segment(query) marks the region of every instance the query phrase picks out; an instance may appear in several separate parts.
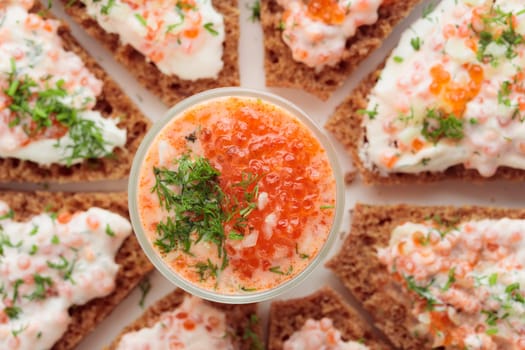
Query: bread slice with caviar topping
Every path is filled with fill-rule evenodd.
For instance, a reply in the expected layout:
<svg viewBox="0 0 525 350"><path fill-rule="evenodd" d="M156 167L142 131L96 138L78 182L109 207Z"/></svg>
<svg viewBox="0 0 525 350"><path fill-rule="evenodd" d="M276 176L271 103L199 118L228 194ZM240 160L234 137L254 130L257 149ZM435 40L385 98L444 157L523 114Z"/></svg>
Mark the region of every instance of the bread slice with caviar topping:
<svg viewBox="0 0 525 350"><path fill-rule="evenodd" d="M415 294L407 294L394 281L386 266L380 262L378 255L378 248L388 247L393 228L408 222L423 222L430 219L438 222L448 228L470 220L497 219L507 218L512 219L525 219L525 209L508 209L471 206L461 207L440 206L432 207L422 207L406 205L380 206L357 204L353 212L352 224L350 232L338 254L327 263L327 267L331 269L371 315L375 324L390 340L396 347L406 349L429 349L433 347L432 340L412 330L417 321L412 313L415 301Z"/></svg>
<svg viewBox="0 0 525 350"><path fill-rule="evenodd" d="M285 342L296 332L300 330L308 319L319 321L324 318L328 318L332 320L334 327L341 332L341 337L343 341L354 341L364 345L372 349L386 349L390 348L384 341L377 338L372 332L370 327L354 309L348 305L340 295L329 287L325 287L310 295L302 298L287 300L276 301L271 304L269 325L268 350L282 350Z"/></svg>
<svg viewBox="0 0 525 350"><path fill-rule="evenodd" d="M502 2L501 9L498 1L484 1L476 2L447 0L437 4L402 35L399 44L378 69L366 76L344 102L339 105L325 127L347 148L365 183L386 185L424 183L453 179L471 182L499 180L525 181L525 171L517 168L523 161L523 150L525 146L521 140L523 113L520 103L523 86L520 57L525 49L523 41L518 40L496 56L499 61L493 59L492 54L485 55L486 45L501 47L497 42L505 42L502 36L506 31L514 32L523 26L524 18L518 15L521 7L516 3L512 12L512 2ZM484 32L472 27L477 17L482 18ZM515 17L512 27L497 18ZM447 34L446 28L453 30Z"/></svg>
<svg viewBox="0 0 525 350"><path fill-rule="evenodd" d="M262 329L257 314L257 304L243 304L239 305L227 304L221 304L212 302L204 301L205 304L225 313L227 330L225 336L231 338L235 350L263 350L264 346L262 340ZM105 349L110 350L117 349L122 337L128 333L140 331L142 329L152 327L161 320L162 315L178 308L189 295L181 289L177 289L167 295L148 308L143 315L124 328L118 337Z"/></svg>
<svg viewBox="0 0 525 350"><path fill-rule="evenodd" d="M144 135L151 124L126 95L123 91L79 44L74 38L66 25L62 24L58 30L64 48L78 55L92 74L103 82L103 90L97 101L94 110L99 111L105 118L119 118L118 127L126 130L127 138L124 147L115 149L112 156L101 159L90 159L70 166L55 164L48 166L42 166L36 163L12 158L0 158L0 182L68 182L91 181L110 179L120 179L128 177L134 155ZM45 18L53 18L42 4L38 3L33 7L31 12L40 14Z"/></svg>
<svg viewBox="0 0 525 350"><path fill-rule="evenodd" d="M421 0L391 1L384 1L379 10L379 18L375 24L358 27L355 35L347 40L342 60L334 66L327 66L319 72L293 59L291 51L282 38L282 21L284 10L277 0L263 0L261 4L261 20L264 32L265 61L266 83L268 87L278 87L299 88L315 95L323 100L327 100L330 96L371 53L382 45L383 41L392 31L395 26L407 16Z"/></svg>
<svg viewBox="0 0 525 350"><path fill-rule="evenodd" d="M111 313L114 308L125 298L147 273L151 271L153 267L143 253L135 237L132 232L125 240L118 251L115 259L116 263L120 266L116 278L115 288L112 293L104 297L92 300L83 305L74 306L69 309L69 313L72 319L65 334L55 344L51 349L56 350L68 350L73 349ZM87 193L83 194L67 193L51 193L37 192L33 193L13 192L0 192L0 201L6 202L13 211L14 220L24 221L33 216L48 212L60 214L87 210L92 207L97 207L108 210L129 219L127 204L127 195L123 193Z"/></svg>
<svg viewBox="0 0 525 350"><path fill-rule="evenodd" d="M194 81L181 79L175 75L165 75L152 63L147 61L144 55L129 45L122 45L118 35L108 33L87 13L85 5L80 1L61 0L65 6L66 13L92 36L103 44L113 54L117 61L124 65L128 70L143 86L156 95L167 105L171 106L185 98L206 90L219 87L238 86L240 82L238 62L239 20L239 13L237 0L212 0L213 7L224 17L225 35L222 58L224 65L217 78L198 79ZM188 6L183 4L182 7Z"/></svg>

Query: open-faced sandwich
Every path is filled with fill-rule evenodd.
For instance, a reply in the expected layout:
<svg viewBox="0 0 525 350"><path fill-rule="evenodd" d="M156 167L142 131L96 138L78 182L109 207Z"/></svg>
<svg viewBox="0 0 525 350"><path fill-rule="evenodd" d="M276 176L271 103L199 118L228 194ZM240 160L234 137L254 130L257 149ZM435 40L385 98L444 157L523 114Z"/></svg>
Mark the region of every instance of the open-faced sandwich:
<svg viewBox="0 0 525 350"><path fill-rule="evenodd" d="M264 33L266 84L273 87L283 87L302 88L325 101L340 86L365 58L381 45L383 41L391 32L395 25L407 16L421 0L262 0L261 5L261 17Z"/></svg>
<svg viewBox="0 0 525 350"><path fill-rule="evenodd" d="M326 286L310 296L297 299L273 302L270 311L268 350L308 350L331 349L365 350L370 349L388 349L389 346L374 336L370 328L357 312L347 304L339 294Z"/></svg>
<svg viewBox="0 0 525 350"><path fill-rule="evenodd" d="M184 98L207 89L224 86L239 86L238 51L239 30L237 0L160 0L140 1L118 0L61 0L65 5L66 12L90 34L101 42L144 86L162 99L165 104L172 105Z"/></svg>
<svg viewBox="0 0 525 350"><path fill-rule="evenodd" d="M177 289L154 304L139 318L125 328L107 350L180 349L247 350L263 350L264 346L261 339L262 331L258 320L256 304L233 305L220 304L206 301L186 293L182 289Z"/></svg>
<svg viewBox="0 0 525 350"><path fill-rule="evenodd" d="M61 350L72 349L111 312L152 268L135 238L128 220L127 199L125 194L85 194L0 192L0 348L25 350L46 349Z"/></svg>
<svg viewBox="0 0 525 350"><path fill-rule="evenodd" d="M467 207L456 208L451 207L372 206L356 205L351 231L339 254L327 264L373 316L376 326L382 330L396 347L407 349L425 349L436 348L457 349L525 349L525 210Z"/></svg>
<svg viewBox="0 0 525 350"><path fill-rule="evenodd" d="M125 178L129 172L133 156L148 127L149 123L119 88L76 42L68 30L57 21L49 18L41 5L30 0L22 1L2 1L0 5L0 181L29 181L34 182L95 180Z"/></svg>
<svg viewBox="0 0 525 350"><path fill-rule="evenodd" d="M525 180L525 82L525 14L523 2L512 0L443 0L432 13L427 13L404 33L398 46L387 60L382 70L372 73L338 109L327 126L349 149L365 181L369 183L382 183L423 182L451 178L474 180L503 178L518 180Z"/></svg>

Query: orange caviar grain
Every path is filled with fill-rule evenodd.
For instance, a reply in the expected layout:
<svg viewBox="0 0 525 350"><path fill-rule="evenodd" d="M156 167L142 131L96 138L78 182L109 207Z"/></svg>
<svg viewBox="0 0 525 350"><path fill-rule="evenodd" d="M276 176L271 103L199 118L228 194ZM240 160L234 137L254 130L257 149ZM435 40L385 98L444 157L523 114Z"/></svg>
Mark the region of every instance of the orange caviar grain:
<svg viewBox="0 0 525 350"><path fill-rule="evenodd" d="M425 145L425 143L421 140L419 138L415 138L412 142L411 145L412 149L417 152L421 150Z"/></svg>
<svg viewBox="0 0 525 350"><path fill-rule="evenodd" d="M72 216L71 213L67 212L61 212L57 217L57 221L62 224L65 224L71 221Z"/></svg>
<svg viewBox="0 0 525 350"><path fill-rule="evenodd" d="M149 57L154 63L158 63L159 62L163 59L164 59L164 53L160 51L153 51L149 56Z"/></svg>
<svg viewBox="0 0 525 350"><path fill-rule="evenodd" d="M183 323L184 330L185 329L190 331L196 328L195 322L194 322L190 319L186 319Z"/></svg>
<svg viewBox="0 0 525 350"><path fill-rule="evenodd" d="M389 169L393 168L399 159L400 158L396 155L391 156L385 155L384 155L381 160L384 165Z"/></svg>
<svg viewBox="0 0 525 350"><path fill-rule="evenodd" d="M337 339L334 331L332 330L327 333L327 341L328 345L332 345L332 346L337 344Z"/></svg>
<svg viewBox="0 0 525 350"><path fill-rule="evenodd" d="M94 230L98 229L100 225L100 221L95 217L91 216L88 216L86 220L87 224L90 229Z"/></svg>
<svg viewBox="0 0 525 350"><path fill-rule="evenodd" d="M426 239L424 234L420 231L415 231L412 237L413 243L417 246L419 246L423 244L421 243L425 241L425 239Z"/></svg>
<svg viewBox="0 0 525 350"><path fill-rule="evenodd" d="M525 111L525 97L521 96L518 99L518 106L520 111L523 112Z"/></svg>
<svg viewBox="0 0 525 350"><path fill-rule="evenodd" d="M197 27L192 27L194 28L190 28L183 31L182 35L187 38L189 39L193 39L195 38L199 35L200 29Z"/></svg>

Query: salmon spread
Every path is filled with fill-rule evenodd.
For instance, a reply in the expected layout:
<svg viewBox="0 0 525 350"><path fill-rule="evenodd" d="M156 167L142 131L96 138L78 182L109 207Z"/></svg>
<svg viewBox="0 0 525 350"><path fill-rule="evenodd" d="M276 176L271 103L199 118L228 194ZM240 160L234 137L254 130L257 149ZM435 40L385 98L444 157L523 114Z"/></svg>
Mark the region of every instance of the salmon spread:
<svg viewBox="0 0 525 350"><path fill-rule="evenodd" d="M415 335L432 337L435 347L462 349L525 349L525 226L523 220L509 219L468 221L460 224L444 223L437 217L421 223L406 223L395 228L388 247L379 249L379 258L387 267L392 276L412 296L412 312L418 322L413 331Z"/></svg>
<svg viewBox="0 0 525 350"><path fill-rule="evenodd" d="M160 132L148 148L140 169L137 200L142 229L167 265L184 279L202 288L225 294L240 294L271 289L299 274L315 258L327 239L334 219L335 207L335 177L325 150L311 131L295 117L281 108L256 98L234 97L221 97L192 107L172 119Z"/></svg>
<svg viewBox="0 0 525 350"><path fill-rule="evenodd" d="M84 212L75 212L45 213L32 217L26 223L13 220L15 214L4 201L0 201L0 349L21 350L51 349L67 330L71 320L69 308L75 305L82 305L93 299L106 296L115 289L115 280L119 267L115 260L115 256L125 238L131 233L131 226L127 219L106 210L98 208L91 208Z"/></svg>
<svg viewBox="0 0 525 350"><path fill-rule="evenodd" d="M423 17L404 33L397 48L393 51L376 85L371 92L367 109L359 111L363 116L364 140L360 148L360 157L366 167L385 176L393 172L399 173L440 172L454 166L477 170L483 177L490 177L501 167L525 169L525 73L525 8L522 0L443 0L433 12L426 11Z"/></svg>
<svg viewBox="0 0 525 350"><path fill-rule="evenodd" d="M63 48L61 39L58 33L59 21L44 19L38 15L28 12L33 5L33 1L0 1L0 158L15 158L35 162L41 165L61 164L69 165L81 162L87 158L100 158L110 155L115 147L122 147L126 142L126 131L117 127L118 120L104 118L99 111L94 111L97 97L102 91L102 81L98 80L85 66L81 59L74 53Z"/></svg>
<svg viewBox="0 0 525 350"><path fill-rule="evenodd" d="M368 350L368 347L356 341L346 341L342 340L340 331L334 327L333 322L330 318L324 318L320 320L308 319L306 321L301 329L293 333L284 343L283 350L359 350Z"/></svg>
<svg viewBox="0 0 525 350"><path fill-rule="evenodd" d="M319 71L326 66L336 66L344 57L347 40L355 35L358 27L375 23L378 19L378 9L385 0L278 0L279 4L285 8L279 29L282 33L282 39L291 48L293 59Z"/></svg>
<svg viewBox="0 0 525 350"><path fill-rule="evenodd" d="M224 20L222 15L215 10L211 0L150 0L146 1L138 0L81 0L90 16L96 19L98 23L106 32L118 34L122 43L130 45L140 52L162 72L167 75L176 75L182 79L189 80L194 80L202 78L216 78L223 67L223 45L225 38Z"/></svg>

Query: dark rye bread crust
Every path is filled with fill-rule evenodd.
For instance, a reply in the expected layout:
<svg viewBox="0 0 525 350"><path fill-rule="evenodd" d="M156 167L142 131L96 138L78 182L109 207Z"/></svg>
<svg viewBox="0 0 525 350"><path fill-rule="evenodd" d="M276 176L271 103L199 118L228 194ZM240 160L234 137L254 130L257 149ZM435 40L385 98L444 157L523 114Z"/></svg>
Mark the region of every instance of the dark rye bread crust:
<svg viewBox="0 0 525 350"><path fill-rule="evenodd" d="M254 346L249 337L244 337L245 330L249 329L261 339L262 329L259 323L255 324L250 323L250 319L253 315L257 315L257 304L251 304L236 305L228 304L222 304L205 301L214 307L225 312L227 325L232 328L235 342L235 349L240 350L263 350ZM129 325L125 327L119 335L105 350L116 350L121 339L126 333L137 331L144 328L151 327L158 322L162 314L174 310L183 302L184 298L187 294L181 289L178 288L158 301L146 310L144 314Z"/></svg>
<svg viewBox="0 0 525 350"><path fill-rule="evenodd" d="M272 302L270 309L269 331L268 344L268 350L282 350L285 342L290 338L292 334L302 328L307 319L312 319L319 320L325 317L332 319L334 326L341 332L343 341L362 341L373 350L380 349L387 349L390 347L379 340L375 340L368 324L360 317L358 313L345 302L341 296L329 287L324 287L313 294L303 298Z"/></svg>
<svg viewBox="0 0 525 350"><path fill-rule="evenodd" d="M416 337L409 331L409 325L415 323L411 314L411 297L403 293L391 282L390 275L384 265L379 262L377 255L377 248L388 246L392 230L397 226L409 221L420 222L437 215L445 222L455 223L479 219L495 219L502 218L525 219L525 210L468 206L464 207L437 206L433 207L421 207L404 205L388 206L374 206L357 204L353 212L351 231L338 254L327 263L327 267L331 269L343 283L373 316L376 326L383 331L396 347L413 350L430 349L432 344L430 340Z"/></svg>
<svg viewBox="0 0 525 350"><path fill-rule="evenodd" d="M314 69L294 60L290 49L282 39L282 33L279 29L283 12L283 8L274 0L261 0L261 18L264 34L266 85L272 87L300 88L315 95L323 100L327 100L330 96L347 78L358 66L367 57L376 49L382 45L383 41L392 31L395 26L408 15L411 10L422 0L396 0L386 1L379 9L379 20L374 24L357 28L356 35L348 40L342 61L334 67L326 67L318 74Z"/></svg>
<svg viewBox="0 0 525 350"><path fill-rule="evenodd" d="M153 267L143 253L141 247L132 232L122 245L116 256L116 261L120 266L116 279L116 286L115 291L106 297L95 299L83 305L70 307L69 313L72 319L67 331L57 343L53 346L52 350L67 350L74 349L82 339L95 329L130 292ZM15 211L15 220L26 220L45 211L55 212L59 213L65 211L73 212L86 210L92 207L98 207L109 210L129 219L127 200L127 195L123 193L93 193L75 194L40 192L31 193L15 192L0 192L0 201L5 201Z"/></svg>
<svg viewBox="0 0 525 350"><path fill-rule="evenodd" d="M360 147L366 140L365 132L362 126L364 115L358 112L360 110L366 110L368 106L368 96L376 84L380 77L384 62L379 69L373 72L360 82L358 86L344 102L339 105L334 113L325 126L345 147L350 154L364 182L368 184L383 184L387 185L425 183L435 182L450 179L456 179L471 182L479 182L499 180L525 181L525 171L506 167L500 167L494 175L488 178L481 176L476 169L467 169L462 165L453 166L442 172L423 172L416 174L392 173L387 176L382 176L379 172L371 170L364 165L359 156L359 151Z"/></svg>
<svg viewBox="0 0 525 350"><path fill-rule="evenodd" d="M212 0L215 9L223 15L226 34L224 45L223 58L224 66L217 79L201 79L194 81L181 79L174 75L169 76L164 74L152 63L147 62L145 57L139 52L129 45L122 45L118 35L108 33L98 25L97 21L89 16L84 5L78 0L71 4L71 0L61 0L65 5L65 11L92 36L102 43L108 50L112 52L117 61L124 65L133 76L147 89L159 97L166 105L171 106L183 99L205 90L219 87L236 86L240 84L238 61L239 21L239 12L236 0Z"/></svg>
<svg viewBox="0 0 525 350"><path fill-rule="evenodd" d="M36 163L10 158L0 158L0 182L76 182L126 178L130 171L134 155L141 141L151 124L126 95L122 90L82 47L74 38L66 25L62 24L58 31L63 43L64 48L77 54L93 74L104 83L102 92L97 101L95 110L99 111L106 117L121 118L118 126L127 130L127 142L123 148L115 149L113 157L94 160L87 160L79 164L68 167L55 164L48 167L40 166ZM32 13L42 13L45 18L53 18L48 12L42 12L45 8L39 3L32 8Z"/></svg>

